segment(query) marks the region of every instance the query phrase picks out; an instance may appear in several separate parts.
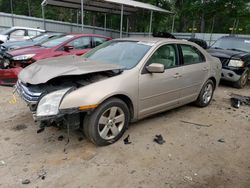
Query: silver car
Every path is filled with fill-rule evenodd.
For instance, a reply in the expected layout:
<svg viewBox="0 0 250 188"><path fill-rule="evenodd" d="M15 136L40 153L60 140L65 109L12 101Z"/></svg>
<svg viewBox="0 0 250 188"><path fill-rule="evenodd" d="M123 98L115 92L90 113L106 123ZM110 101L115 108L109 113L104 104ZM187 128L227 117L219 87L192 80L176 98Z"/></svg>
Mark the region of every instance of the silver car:
<svg viewBox="0 0 250 188"><path fill-rule="evenodd" d="M28 104L36 121L40 122L41 128L54 124L72 128L82 128L86 136L94 143L101 146L113 143L121 137L130 123L152 115L161 112L171 109L193 102L200 107L204 107L208 106L212 99L215 88L217 87L221 76L221 64L219 60L211 56L204 50L196 44L183 40L179 40L156 38L140 38L134 39L128 38L126 39L119 39L110 41L103 44L81 57L73 56L54 58L42 60L27 67L20 73L18 82L16 86L18 93Z"/></svg>

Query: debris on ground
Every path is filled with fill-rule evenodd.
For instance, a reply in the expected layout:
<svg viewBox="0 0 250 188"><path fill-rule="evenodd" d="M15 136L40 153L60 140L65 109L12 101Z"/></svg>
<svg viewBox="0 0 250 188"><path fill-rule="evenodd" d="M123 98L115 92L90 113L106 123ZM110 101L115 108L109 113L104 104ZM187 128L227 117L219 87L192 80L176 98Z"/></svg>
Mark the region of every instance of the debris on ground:
<svg viewBox="0 0 250 188"><path fill-rule="evenodd" d="M18 131L19 131L23 130L27 128L27 125L23 124L20 124L16 125L13 129L13 130Z"/></svg>
<svg viewBox="0 0 250 188"><path fill-rule="evenodd" d="M188 181L192 181L193 180L191 176L184 176L184 180Z"/></svg>
<svg viewBox="0 0 250 188"><path fill-rule="evenodd" d="M211 124L207 125L205 124L195 123L187 121L180 121L183 123L195 125L201 127L211 127L212 125Z"/></svg>
<svg viewBox="0 0 250 188"><path fill-rule="evenodd" d="M30 180L28 179L26 179L22 181L22 184L29 184L30 182Z"/></svg>
<svg viewBox="0 0 250 188"><path fill-rule="evenodd" d="M64 138L64 136L62 135L58 137L58 141L62 141Z"/></svg>
<svg viewBox="0 0 250 188"><path fill-rule="evenodd" d="M239 108L241 104L242 105L246 105L250 106L250 97L236 94L231 93L233 94L229 95L231 96L231 106L235 108Z"/></svg>
<svg viewBox="0 0 250 188"><path fill-rule="evenodd" d="M231 106L238 109L240 107L241 103L241 101L235 98L231 98Z"/></svg>
<svg viewBox="0 0 250 188"><path fill-rule="evenodd" d="M38 175L38 179L40 179L45 180L46 176L47 173L44 171L40 172Z"/></svg>
<svg viewBox="0 0 250 188"><path fill-rule="evenodd" d="M225 140L222 138L218 140L218 142L223 143L225 143Z"/></svg>
<svg viewBox="0 0 250 188"><path fill-rule="evenodd" d="M44 131L46 129L42 128L37 130L37 134L38 134Z"/></svg>
<svg viewBox="0 0 250 188"><path fill-rule="evenodd" d="M155 135L154 142L155 142L161 145L164 143L165 143L165 141L162 136L163 135Z"/></svg>
<svg viewBox="0 0 250 188"><path fill-rule="evenodd" d="M5 165L5 161L1 160L0 163L1 166Z"/></svg>
<svg viewBox="0 0 250 188"><path fill-rule="evenodd" d="M80 142L84 140L84 138L83 137L79 137L78 140Z"/></svg>
<svg viewBox="0 0 250 188"><path fill-rule="evenodd" d="M130 135L129 135L123 140L125 145L126 145L133 143L129 141L130 139L129 140L130 136Z"/></svg>

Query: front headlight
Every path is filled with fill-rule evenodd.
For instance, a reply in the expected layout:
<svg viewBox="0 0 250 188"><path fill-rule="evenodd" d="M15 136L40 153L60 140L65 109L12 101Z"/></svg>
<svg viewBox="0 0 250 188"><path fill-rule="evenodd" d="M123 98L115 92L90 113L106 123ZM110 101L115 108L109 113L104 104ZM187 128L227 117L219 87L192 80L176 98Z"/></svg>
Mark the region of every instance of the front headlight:
<svg viewBox="0 0 250 188"><path fill-rule="evenodd" d="M230 60L229 64L228 65L228 66L233 67L244 67L244 62L241 60Z"/></svg>
<svg viewBox="0 0 250 188"><path fill-rule="evenodd" d="M37 54L28 54L24 55L14 56L13 59L14 60L18 61L31 59L32 57L36 55Z"/></svg>
<svg viewBox="0 0 250 188"><path fill-rule="evenodd" d="M41 116L50 116L57 115L59 112L59 106L62 100L65 95L71 88L67 88L65 89L59 90L48 94L42 98L39 102L37 109L36 115L40 117Z"/></svg>

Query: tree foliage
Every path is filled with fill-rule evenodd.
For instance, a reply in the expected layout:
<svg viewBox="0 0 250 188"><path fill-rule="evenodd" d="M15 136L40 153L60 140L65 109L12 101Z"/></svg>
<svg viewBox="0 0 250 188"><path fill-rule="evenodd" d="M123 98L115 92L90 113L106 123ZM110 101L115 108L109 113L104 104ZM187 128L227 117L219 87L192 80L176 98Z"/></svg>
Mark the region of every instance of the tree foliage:
<svg viewBox="0 0 250 188"><path fill-rule="evenodd" d="M161 13L153 12L153 31L171 31L174 16L175 25L174 30L176 32L205 32L228 33L237 33L250 34L250 11L247 4L250 0L139 0L143 2L152 4L174 12L175 16ZM42 17L41 5L41 0L12 0L14 14L24 15L36 17ZM124 16L124 25L123 29L126 31L127 20L129 23L129 31L143 32L147 32L149 28L150 12L145 10L139 10L136 15L128 16ZM46 18L56 20L76 23L80 23L80 15L79 10L49 6L46 9ZM84 12L84 23L87 25L93 25L95 26L104 27L104 14L93 12ZM119 29L120 21L120 16L107 14L107 28ZM0 0L0 12L4 12L11 13L11 0Z"/></svg>

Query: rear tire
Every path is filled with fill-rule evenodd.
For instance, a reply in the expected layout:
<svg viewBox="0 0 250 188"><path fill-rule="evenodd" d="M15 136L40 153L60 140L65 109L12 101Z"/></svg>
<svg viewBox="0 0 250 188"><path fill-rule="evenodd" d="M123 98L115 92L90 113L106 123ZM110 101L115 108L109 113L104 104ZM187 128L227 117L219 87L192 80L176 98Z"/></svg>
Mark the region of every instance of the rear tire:
<svg viewBox="0 0 250 188"><path fill-rule="evenodd" d="M200 107L205 107L209 105L212 100L214 92L215 86L213 81L209 79L203 86L197 99L195 102L196 105Z"/></svg>
<svg viewBox="0 0 250 188"><path fill-rule="evenodd" d="M236 88L240 89L244 88L247 84L249 75L249 71L246 71L236 83L234 83L234 87L236 87Z"/></svg>
<svg viewBox="0 0 250 188"><path fill-rule="evenodd" d="M128 126L130 118L130 113L128 107L125 102L117 98L111 98L106 101L97 107L90 115L86 115L84 121L83 129L86 136L89 139L95 144L99 146L103 146L107 145L112 144L121 138L125 131Z"/></svg>

